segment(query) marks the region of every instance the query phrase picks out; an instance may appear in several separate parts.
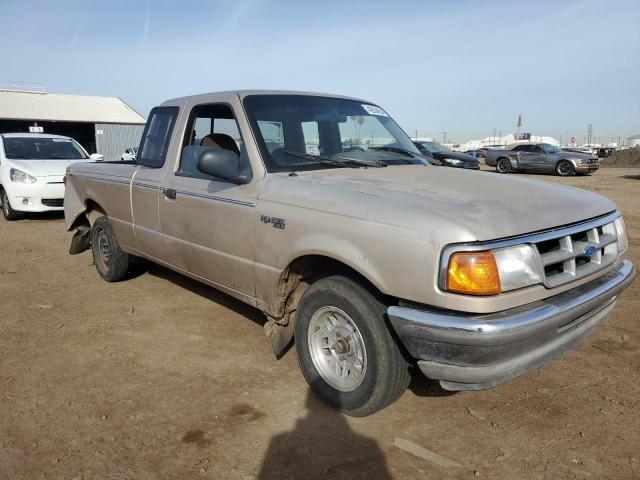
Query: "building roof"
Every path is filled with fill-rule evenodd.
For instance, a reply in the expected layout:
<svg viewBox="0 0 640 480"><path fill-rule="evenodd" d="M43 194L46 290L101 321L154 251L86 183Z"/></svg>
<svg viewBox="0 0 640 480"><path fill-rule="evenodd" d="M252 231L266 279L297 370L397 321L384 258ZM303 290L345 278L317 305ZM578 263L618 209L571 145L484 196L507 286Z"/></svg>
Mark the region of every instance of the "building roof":
<svg viewBox="0 0 640 480"><path fill-rule="evenodd" d="M0 119L81 122L96 123L133 124L144 124L146 120L122 100L116 97L101 97L13 91L0 91Z"/></svg>

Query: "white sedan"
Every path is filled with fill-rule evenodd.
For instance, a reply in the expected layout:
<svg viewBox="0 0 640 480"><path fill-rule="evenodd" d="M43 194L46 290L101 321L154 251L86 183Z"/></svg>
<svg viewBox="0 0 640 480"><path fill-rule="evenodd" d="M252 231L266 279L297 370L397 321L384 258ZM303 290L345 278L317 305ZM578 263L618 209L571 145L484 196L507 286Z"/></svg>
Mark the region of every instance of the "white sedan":
<svg viewBox="0 0 640 480"><path fill-rule="evenodd" d="M19 217L21 212L40 212L56 210L63 210L64 188L64 178L67 166L73 162L102 161L105 156L98 154L89 155L81 145L71 138L63 136L43 134L13 133L15 134L0 134L0 196L3 214L6 220L13 220Z"/></svg>
<svg viewBox="0 0 640 480"><path fill-rule="evenodd" d="M136 147L130 147L132 148L127 148L122 155L121 158L122 161L129 161L136 160L137 158L138 148Z"/></svg>

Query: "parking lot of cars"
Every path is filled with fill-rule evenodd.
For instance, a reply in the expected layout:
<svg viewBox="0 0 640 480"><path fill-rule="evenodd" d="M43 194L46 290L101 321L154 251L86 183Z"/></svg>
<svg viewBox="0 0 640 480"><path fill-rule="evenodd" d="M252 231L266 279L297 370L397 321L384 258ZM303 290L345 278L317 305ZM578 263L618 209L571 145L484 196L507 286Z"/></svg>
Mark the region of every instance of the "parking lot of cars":
<svg viewBox="0 0 640 480"><path fill-rule="evenodd" d="M1 247L0 252L0 465L6 478L155 478L286 478L287 465L297 461L299 477L350 478L638 478L640 474L637 440L640 429L640 361L638 357L640 290L637 281L621 297L617 307L582 345L558 362L487 391L451 393L415 374L408 390L397 402L373 416L362 419L345 417L314 399L298 370L294 349L276 362L261 327L265 320L255 309L162 267L141 263L135 267L133 278L123 283L106 284L97 277L89 252L71 258L67 253L70 237L56 212L27 217L15 222L0 222ZM637 168L603 168L594 176L567 177L530 175L536 180L561 183L602 193L616 202L625 217L630 237L630 259L637 264L640 259L639 177Z"/></svg>

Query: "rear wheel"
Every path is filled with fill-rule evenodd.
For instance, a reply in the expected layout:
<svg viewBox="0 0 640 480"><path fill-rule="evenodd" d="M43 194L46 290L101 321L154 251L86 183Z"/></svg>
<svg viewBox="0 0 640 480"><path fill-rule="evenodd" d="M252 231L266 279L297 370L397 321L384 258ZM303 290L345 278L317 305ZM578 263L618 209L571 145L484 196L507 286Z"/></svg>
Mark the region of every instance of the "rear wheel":
<svg viewBox="0 0 640 480"><path fill-rule="evenodd" d="M556 173L561 176L568 176L574 174L575 172L573 164L570 161L566 160L561 160L556 166Z"/></svg>
<svg viewBox="0 0 640 480"><path fill-rule="evenodd" d="M130 255L125 252L120 248L110 223L107 216L102 216L97 219L92 228L92 251L95 265L98 272L103 279L109 282L114 282L119 281L125 278L129 269L130 259Z"/></svg>
<svg viewBox="0 0 640 480"><path fill-rule="evenodd" d="M302 372L314 392L325 401L347 414L353 416L364 416L372 414L392 403L402 395L409 383L409 366L395 342L385 322L386 306L377 300L372 293L351 279L340 276L332 276L317 281L305 292L298 307L295 326L295 343Z"/></svg>
<svg viewBox="0 0 640 480"><path fill-rule="evenodd" d="M1 199L3 215L7 221L11 221L15 220L19 218L19 213L14 210L13 209L10 204L6 191L1 190Z"/></svg>

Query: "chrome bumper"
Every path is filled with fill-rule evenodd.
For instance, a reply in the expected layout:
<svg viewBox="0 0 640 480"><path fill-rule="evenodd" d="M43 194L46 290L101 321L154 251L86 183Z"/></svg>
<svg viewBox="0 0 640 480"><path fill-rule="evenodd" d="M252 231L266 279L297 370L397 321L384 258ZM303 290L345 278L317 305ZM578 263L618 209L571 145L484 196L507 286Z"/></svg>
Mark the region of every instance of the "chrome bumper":
<svg viewBox="0 0 640 480"><path fill-rule="evenodd" d="M418 365L426 376L439 380L444 388L450 390L477 390L490 388L504 381L539 367L559 357L587 337L599 322L615 305L617 295L630 285L637 271L631 262L625 260L622 264L612 271L593 281L552 297L513 309L490 314L479 315L433 309L393 306L388 308L388 316L398 336L410 354L418 360Z"/></svg>

